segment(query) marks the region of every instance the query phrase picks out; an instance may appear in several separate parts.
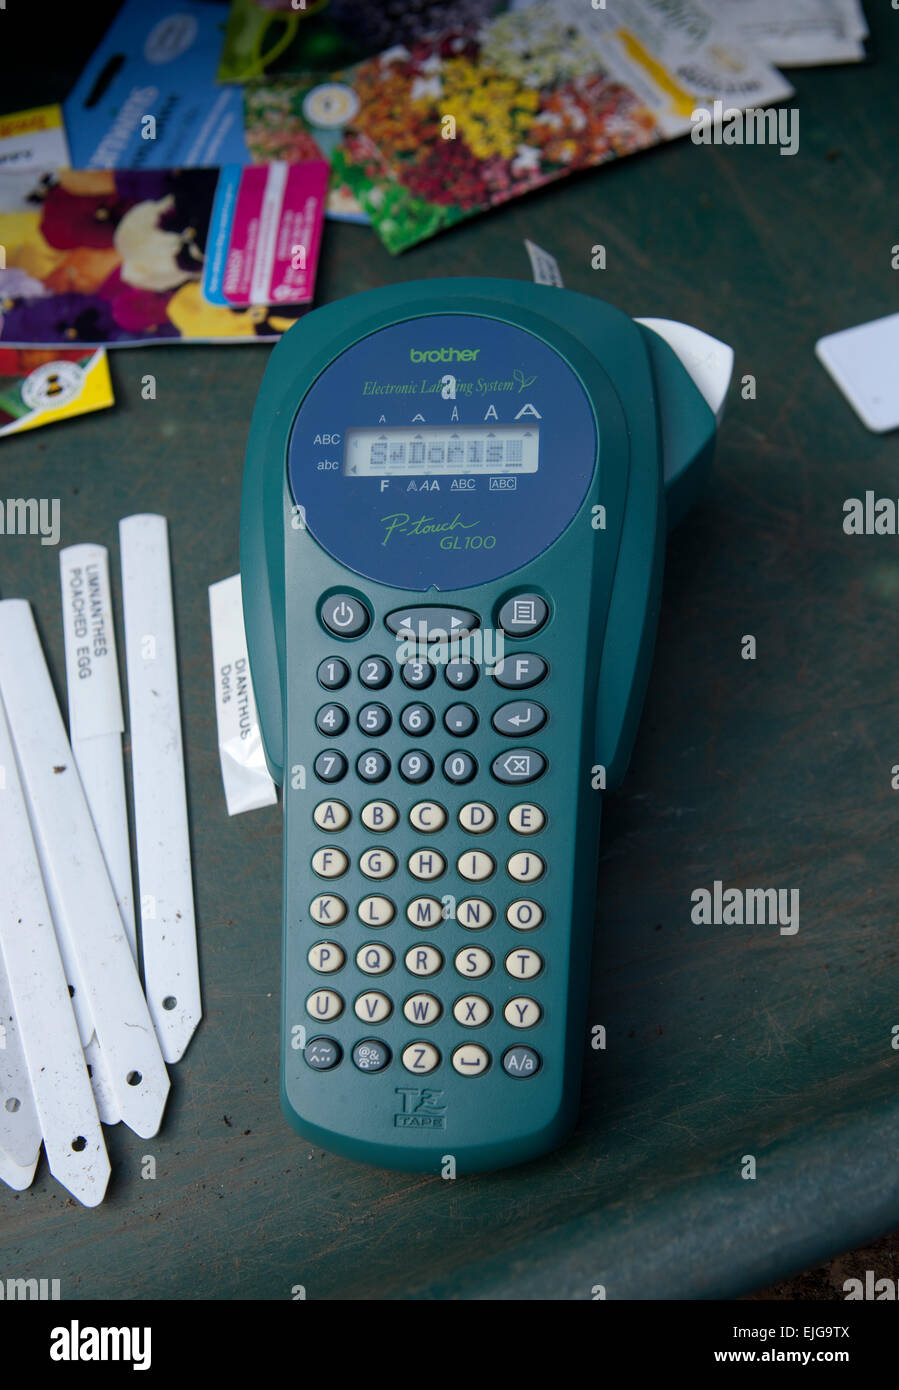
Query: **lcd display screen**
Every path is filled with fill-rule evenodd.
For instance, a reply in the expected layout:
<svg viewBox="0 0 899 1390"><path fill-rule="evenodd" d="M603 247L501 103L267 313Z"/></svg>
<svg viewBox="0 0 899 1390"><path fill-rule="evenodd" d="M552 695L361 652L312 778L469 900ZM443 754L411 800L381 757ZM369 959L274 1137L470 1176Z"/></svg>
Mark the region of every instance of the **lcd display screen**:
<svg viewBox="0 0 899 1390"><path fill-rule="evenodd" d="M534 473L538 470L539 430L536 423L508 426L500 425L428 427L424 426L357 428L346 431L343 474L356 476Z"/></svg>

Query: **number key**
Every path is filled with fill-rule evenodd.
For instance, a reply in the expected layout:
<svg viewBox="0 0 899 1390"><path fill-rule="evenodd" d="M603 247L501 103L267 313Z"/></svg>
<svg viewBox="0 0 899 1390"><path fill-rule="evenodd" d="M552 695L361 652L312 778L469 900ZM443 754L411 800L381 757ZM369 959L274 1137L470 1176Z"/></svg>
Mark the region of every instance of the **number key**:
<svg viewBox="0 0 899 1390"><path fill-rule="evenodd" d="M388 775L390 764L386 756L378 750L367 754L361 754L356 763L356 769L359 776L363 781L374 782L382 781Z"/></svg>
<svg viewBox="0 0 899 1390"><path fill-rule="evenodd" d="M342 779L346 774L348 765L345 757L340 751L323 751L316 758L313 766L316 777L323 782L336 782Z"/></svg>
<svg viewBox="0 0 899 1390"><path fill-rule="evenodd" d="M426 662L418 661L407 661L402 668L402 680L409 688L422 689L430 685L434 679L435 671L433 666Z"/></svg>
<svg viewBox="0 0 899 1390"><path fill-rule="evenodd" d="M399 763L400 775L407 781L411 783L421 783L429 778L433 770L433 762L426 753L414 751L405 753Z"/></svg>
<svg viewBox="0 0 899 1390"><path fill-rule="evenodd" d="M359 681L369 689L382 689L389 683L392 673L391 667L387 661L380 657L372 657L362 661L358 669Z"/></svg>
<svg viewBox="0 0 899 1390"><path fill-rule="evenodd" d="M350 672L346 662L338 658L327 658L320 663L317 673L317 679L324 689L332 690L341 688L349 679Z"/></svg>
<svg viewBox="0 0 899 1390"><path fill-rule="evenodd" d="M400 717L400 723L403 730L414 737L428 733L433 726L434 718L433 713L427 705L418 703L405 706Z"/></svg>
<svg viewBox="0 0 899 1390"><path fill-rule="evenodd" d="M344 732L347 727L349 719L346 709L342 705L335 703L330 703L321 707L316 716L316 726L320 733L329 736L337 736Z"/></svg>
<svg viewBox="0 0 899 1390"><path fill-rule="evenodd" d="M443 763L443 771L446 778L450 781L457 784L463 784L472 780L477 772L477 764L474 758L466 752L448 754Z"/></svg>
<svg viewBox="0 0 899 1390"><path fill-rule="evenodd" d="M385 706L378 704L369 704L362 707L357 716L358 726L363 733L369 736L379 736L387 731L390 725L391 719L390 713Z"/></svg>

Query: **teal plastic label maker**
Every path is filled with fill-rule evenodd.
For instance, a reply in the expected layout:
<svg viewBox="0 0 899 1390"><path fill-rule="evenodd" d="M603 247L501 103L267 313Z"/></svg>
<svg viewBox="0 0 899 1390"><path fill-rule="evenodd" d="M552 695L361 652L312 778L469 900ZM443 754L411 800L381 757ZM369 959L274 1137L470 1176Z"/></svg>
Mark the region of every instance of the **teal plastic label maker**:
<svg viewBox="0 0 899 1390"><path fill-rule="evenodd" d="M658 615L666 532L703 488L732 366L732 350L695 329L665 320L635 320L601 301L563 289L495 279L458 278L408 283L366 292L309 313L275 347L254 410L245 470L241 525L242 591L251 669L268 766L284 793L284 881L281 1090L285 1115L303 1136L327 1149L381 1167L440 1173L451 1158L459 1175L517 1164L558 1146L576 1120L584 1049L602 795L620 781L630 756L646 687Z"/></svg>

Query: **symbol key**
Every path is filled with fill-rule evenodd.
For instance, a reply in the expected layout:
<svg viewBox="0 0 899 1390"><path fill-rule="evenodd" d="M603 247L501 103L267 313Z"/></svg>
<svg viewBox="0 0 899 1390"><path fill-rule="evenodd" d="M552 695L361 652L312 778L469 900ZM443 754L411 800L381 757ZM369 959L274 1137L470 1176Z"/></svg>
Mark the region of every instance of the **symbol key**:
<svg viewBox="0 0 899 1390"><path fill-rule="evenodd" d="M305 1062L312 1068L318 1070L329 1070L338 1064L342 1056L342 1050L338 1042L334 1039L322 1036L314 1038L308 1041L304 1050Z"/></svg>

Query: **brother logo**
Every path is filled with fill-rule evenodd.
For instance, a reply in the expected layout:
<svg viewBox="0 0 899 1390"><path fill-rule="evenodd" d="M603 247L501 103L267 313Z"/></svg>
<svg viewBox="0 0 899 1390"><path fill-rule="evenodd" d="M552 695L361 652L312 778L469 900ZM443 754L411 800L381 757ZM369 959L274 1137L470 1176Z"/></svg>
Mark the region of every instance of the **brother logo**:
<svg viewBox="0 0 899 1390"><path fill-rule="evenodd" d="M456 361L476 361L479 353L480 349L460 349L444 347L440 349L424 350L410 349L410 360L414 363L427 362L436 363Z"/></svg>

